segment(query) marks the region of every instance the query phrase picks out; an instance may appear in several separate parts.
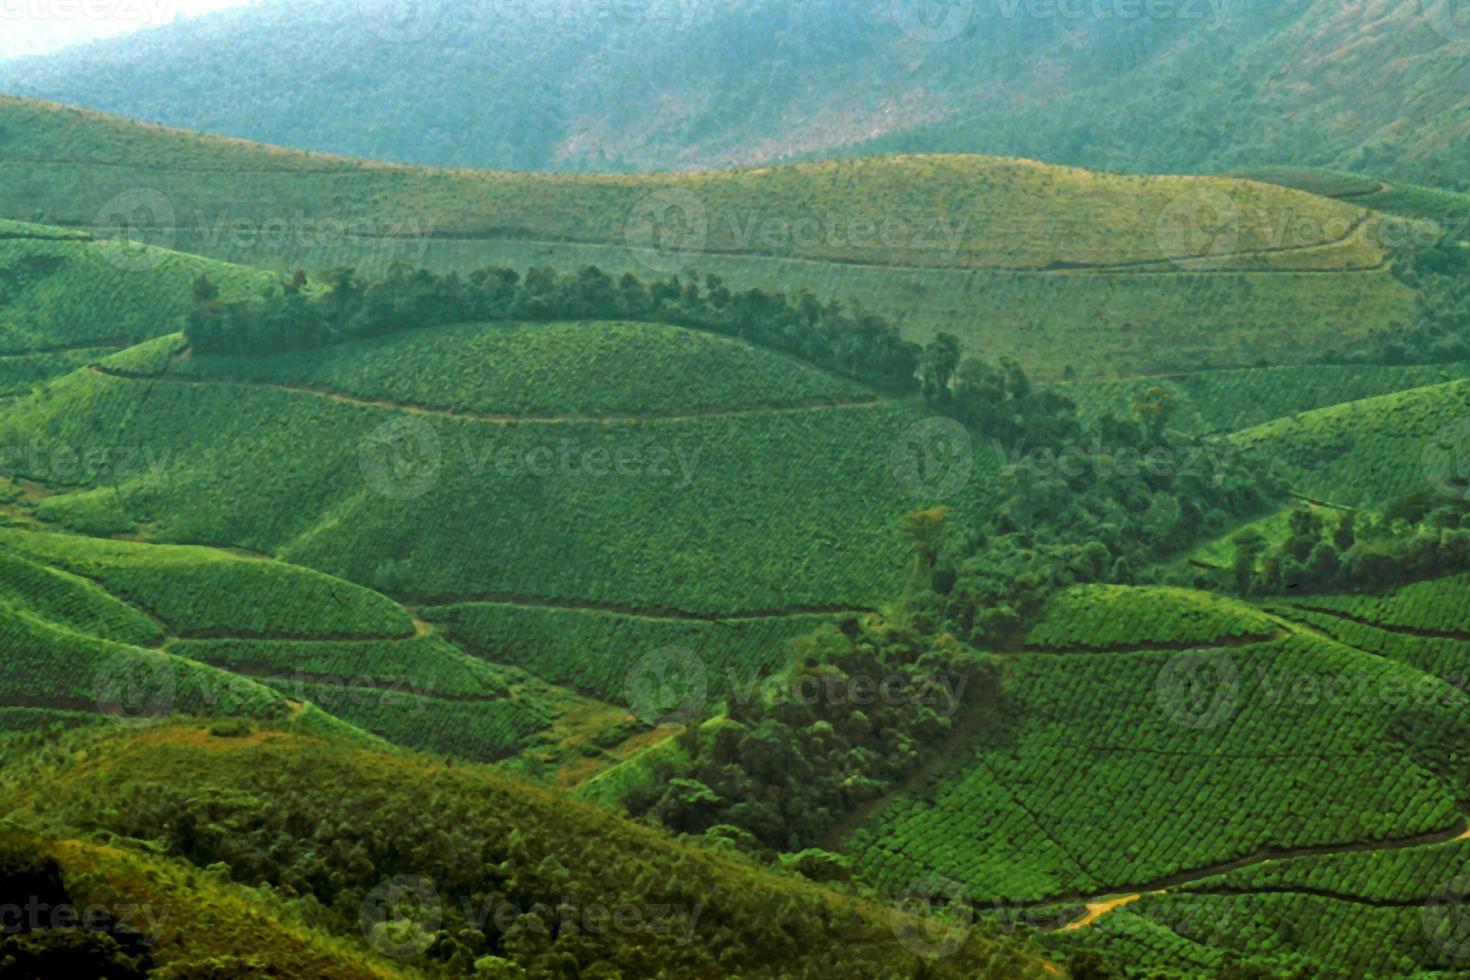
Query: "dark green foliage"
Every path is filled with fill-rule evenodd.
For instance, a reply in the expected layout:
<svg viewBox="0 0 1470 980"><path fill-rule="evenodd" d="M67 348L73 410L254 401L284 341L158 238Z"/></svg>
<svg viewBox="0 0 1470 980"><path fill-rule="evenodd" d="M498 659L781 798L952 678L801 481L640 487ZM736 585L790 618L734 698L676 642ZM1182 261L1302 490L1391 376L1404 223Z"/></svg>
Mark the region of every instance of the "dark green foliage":
<svg viewBox="0 0 1470 980"><path fill-rule="evenodd" d="M1470 527L1462 523L1470 516L1470 506L1425 493L1397 500L1380 519L1344 510L1333 521L1325 521L1306 505L1298 505L1290 515L1290 536L1276 547L1268 548L1257 530L1248 528L1235 537L1235 556L1229 575L1216 575L1218 587L1241 595L1290 596L1331 591L1377 590L1470 568Z"/></svg>
<svg viewBox="0 0 1470 980"><path fill-rule="evenodd" d="M1087 423L1077 417L1075 404L1052 389L1033 388L1020 366L1004 358L997 367L971 358L960 363L951 388L930 401L960 418L1002 463L999 494L977 523L957 522L929 577L929 590L910 599L925 628L950 630L981 648L1006 642L1054 591L1074 583L1133 580L1135 570L1188 548L1193 542L1263 508L1281 490L1269 474L1238 457L1224 441L1166 430L1174 405L1167 391L1152 388L1134 401L1137 420L1120 420L1109 413Z"/></svg>
<svg viewBox="0 0 1470 980"><path fill-rule="evenodd" d="M963 717L993 710L1000 697L998 667L947 637L931 638L875 617L849 619L839 628L828 627L797 643L798 660L788 673L732 693L726 718L688 731L679 738L688 764L664 767L623 801L635 815L652 811L667 827L700 835L719 825L735 825L775 850L799 851L820 841L848 812L879 797L922 763L924 750L940 743Z"/></svg>
<svg viewBox="0 0 1470 980"><path fill-rule="evenodd" d="M111 913L101 908L82 909L74 902L64 882L60 865L46 853L42 838L9 825L0 829L0 905L8 912L0 932L0 975L10 980L53 980L58 977L106 977L112 980L139 980L147 975L149 956L140 936L130 929L120 928Z"/></svg>
<svg viewBox="0 0 1470 980"><path fill-rule="evenodd" d="M181 725L110 746L105 740L79 746L93 762L83 767L61 752L56 766L12 772L7 790L28 782L39 818L61 827L84 826L151 843L202 880L222 874L238 884L262 889L252 901L267 902L266 889L321 927L371 956L371 913L402 887L436 898L432 921L412 910L426 941L410 959L373 958L384 972L461 978L490 956L509 961L533 977L760 977L802 980L852 976L1013 980L1040 976L1041 964L978 928L953 956L922 964L896 937L893 911L685 844L597 808L468 764L443 767L417 757L370 752L340 741L269 732L252 739L199 739L204 729ZM224 964L175 976L231 976ZM263 955L266 950L237 950L240 956Z"/></svg>
<svg viewBox="0 0 1470 980"><path fill-rule="evenodd" d="M506 268L485 268L466 277L397 265L383 279L366 281L350 268L327 271L321 288L310 292L293 283L249 302L225 303L196 284L196 308L189 314L186 335L192 348L201 353L262 353L312 347L443 324L501 320L547 321L573 319L645 320L710 330L795 355L814 364L887 390L903 393L914 389L920 348L901 339L893 325L861 310L849 312L839 303L820 304L809 292L795 295L752 289L732 293L714 276L645 283L629 273L616 281L592 265L572 276L532 267L524 277Z"/></svg>

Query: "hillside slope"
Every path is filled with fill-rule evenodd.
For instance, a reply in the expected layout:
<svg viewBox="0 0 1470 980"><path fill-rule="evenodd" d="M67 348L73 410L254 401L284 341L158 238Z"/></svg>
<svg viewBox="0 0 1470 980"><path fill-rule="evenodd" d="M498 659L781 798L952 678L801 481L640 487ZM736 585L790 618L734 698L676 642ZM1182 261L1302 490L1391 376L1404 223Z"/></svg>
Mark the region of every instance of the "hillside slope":
<svg viewBox="0 0 1470 980"><path fill-rule="evenodd" d="M692 0L610 5L577 2L479 4L441 0L404 9L386 1L314 0L308 3L265 3L52 55L0 65L0 90L73 102L176 125L314 149L423 164L528 169L672 169L750 164L832 152L963 151L1029 156L1092 167L1199 172L1244 165L1291 163L1378 168L1395 177L1439 183L1465 179L1466 35L1449 0L1279 4L1264 0L1164 5L1159 16L1077 7L969 0L926 22L913 5L874 1Z"/></svg>
<svg viewBox="0 0 1470 980"><path fill-rule="evenodd" d="M38 839L5 832L3 858L7 872L27 850L55 859L67 890L109 896L109 902L178 901L185 909L153 937L152 956L174 976L215 976L202 961L210 955L271 960L286 976L417 976L712 976L785 977L926 975L938 978L1027 978L1044 976L1042 960L979 929L966 930L944 958L923 962L925 928L897 910L759 869L747 861L681 843L604 811L472 765L448 766L280 728L214 733L206 726L183 723L148 729L76 736L65 754L44 751L0 770L14 818L42 832ZM294 929L295 940L262 948L250 944ZM106 848L81 839L84 828L112 839Z"/></svg>
<svg viewBox="0 0 1470 980"><path fill-rule="evenodd" d="M919 342L952 332L978 350L1015 356L1042 380L1073 372L1100 377L1305 360L1415 319L1415 293L1392 276L1374 214L1357 205L1274 186L1232 179L1120 176L1017 160L964 156L897 157L679 175L570 177L557 175L425 170L360 162L190 134L42 103L0 98L0 126L15 137L0 148L0 163L13 179L0 186L0 215L35 216L55 223L279 271L352 265L380 271L397 262L465 273L493 264L575 271L594 264L611 273L718 275L729 287L803 289L883 314Z"/></svg>

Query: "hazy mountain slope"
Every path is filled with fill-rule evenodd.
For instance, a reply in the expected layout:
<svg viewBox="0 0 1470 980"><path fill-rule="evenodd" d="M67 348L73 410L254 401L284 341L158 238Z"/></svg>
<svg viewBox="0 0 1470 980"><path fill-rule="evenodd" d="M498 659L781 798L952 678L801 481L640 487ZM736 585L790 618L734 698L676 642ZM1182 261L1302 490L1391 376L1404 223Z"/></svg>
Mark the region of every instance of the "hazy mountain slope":
<svg viewBox="0 0 1470 980"><path fill-rule="evenodd" d="M1372 167L1401 178L1443 182L1470 177L1465 151L1469 29L1454 21L1454 4L1416 0L1370 0L1364 3L1187 0L1156 17L1010 0L967 0L937 19L921 20L916 5L881 1L657 0L629 3L432 0L404 11L385 0L310 0L234 10L48 56L0 64L0 90L79 103L176 125L324 150L417 163L527 169L650 169L741 164L845 150L988 152L1139 171L1206 170L1260 162Z"/></svg>

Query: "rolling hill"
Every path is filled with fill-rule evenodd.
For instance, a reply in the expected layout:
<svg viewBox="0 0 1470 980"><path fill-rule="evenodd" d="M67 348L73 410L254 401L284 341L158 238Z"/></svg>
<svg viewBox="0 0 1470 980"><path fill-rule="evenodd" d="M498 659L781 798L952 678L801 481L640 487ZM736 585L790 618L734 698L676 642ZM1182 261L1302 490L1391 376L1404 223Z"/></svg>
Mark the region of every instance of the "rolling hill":
<svg viewBox="0 0 1470 980"><path fill-rule="evenodd" d="M384 157L378 161L173 129L27 98L0 95L0 799L0 914L21 894L111 910L178 906L166 920L0 931L0 975L590 978L1071 977L1075 980L1423 980L1469 975L1454 912L1470 893L1470 700L1465 692L1470 574L1470 252L1460 240L1469 197L1419 180L1461 178L1463 62L1435 3L1240 3L1213 29L1179 17L1050 18L1032 5L945 5L966 22L904 18L905 4L619 4L410 4L264 4L1 70L64 93L103 74L112 104L203 128ZM478 156L603 174L428 168L396 160L475 161ZM1065 162L932 151L985 143ZM1127 170L1229 168L1217 177L1123 173ZM432 66L433 83L408 94L402 72ZM313 82L283 86L310 56Z"/></svg>
<svg viewBox="0 0 1470 980"><path fill-rule="evenodd" d="M1424 582L1397 597L1305 600L1275 616L1242 603L1184 590L1092 586L1058 596L1009 662L1008 708L934 759L911 787L885 800L841 845L867 880L898 882L931 873L955 880L996 922L1029 923L1058 955L1081 949L1105 950L1124 963L1208 976L1226 953L1296 957L1315 975L1392 976L1455 968L1455 949L1423 934L1425 899L1462 864L1464 768L1446 749L1470 724L1470 704L1450 668L1451 650L1434 659L1417 653L1407 627L1460 626L1455 582ZM1343 614L1307 613L1318 606L1357 610L1380 626L1359 629Z"/></svg>
<svg viewBox="0 0 1470 980"><path fill-rule="evenodd" d="M567 177L554 175L424 170L359 162L171 131L43 103L0 99L0 125L17 136L0 148L0 164L13 179L0 188L0 212L44 221L281 272L349 265L380 272L397 262L465 273L493 264L574 271L593 264L610 273L718 275L731 289L779 286L862 306L888 318L916 341L951 332L987 354L1016 356L1039 378L1120 376L1307 360L1416 319L1416 295L1391 273L1375 215L1354 204L1258 183L1230 179L1119 176L1015 160L962 156L898 157L680 175Z"/></svg>
<svg viewBox="0 0 1470 980"><path fill-rule="evenodd" d="M135 916L132 944L162 976L301 975L350 977L547 975L547 971L609 977L669 971L684 976L893 976L924 968L933 977L1028 978L1046 976L1043 959L981 927L965 928L943 958L924 961L930 926L888 906L760 869L742 857L696 848L597 808L471 764L454 766L276 725L225 731L185 722L142 730L76 734L64 742L67 752L41 750L9 761L2 774L13 822L0 829L0 877L8 900L26 870L64 901L177 911L176 915ZM278 847L301 820L317 826L320 849ZM123 796L136 802L125 809L96 804ZM117 944L129 943L129 932L117 928Z"/></svg>
<svg viewBox="0 0 1470 980"><path fill-rule="evenodd" d="M270 278L257 271L117 239L99 239L84 231L0 220L0 397L16 394L129 345L169 332L170 325L191 307L190 288L195 277L208 274L224 294L236 298L251 295Z"/></svg>
<svg viewBox="0 0 1470 980"><path fill-rule="evenodd" d="M796 6L772 0L661 2L609 5L578 2L476 4L466 0L437 0L405 10L386 1L314 0L308 3L266 3L0 67L0 90L82 104L160 122L310 149L431 165L512 169L649 170L764 164L804 154L980 152L1139 172L1197 172L1273 164L1348 167L1441 186L1466 179L1464 29L1449 1L1180 3L1148 8L968 0L925 20L920 5L873 0L808 0Z"/></svg>

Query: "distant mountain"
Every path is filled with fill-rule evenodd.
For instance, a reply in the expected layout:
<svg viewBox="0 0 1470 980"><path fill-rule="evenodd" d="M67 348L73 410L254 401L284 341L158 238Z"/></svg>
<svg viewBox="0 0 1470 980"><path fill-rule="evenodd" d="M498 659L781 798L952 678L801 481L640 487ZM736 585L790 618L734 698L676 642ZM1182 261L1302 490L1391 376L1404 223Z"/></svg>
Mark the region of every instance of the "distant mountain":
<svg viewBox="0 0 1470 980"><path fill-rule="evenodd" d="M270 1L39 57L0 63L0 91L53 99L193 129L400 162L513 169L606 170L688 169L840 153L934 151L985 152L1131 171L1205 171L1268 163L1345 167L1447 185L1470 178L1470 26L1458 23L1454 0L1308 0L1187 0L1149 5L1103 0L1081 5L1035 0L573 0L425 0L409 5L379 0Z"/></svg>

